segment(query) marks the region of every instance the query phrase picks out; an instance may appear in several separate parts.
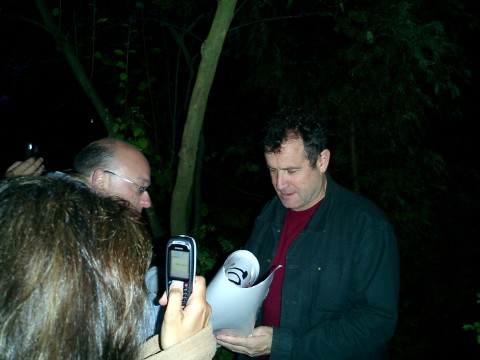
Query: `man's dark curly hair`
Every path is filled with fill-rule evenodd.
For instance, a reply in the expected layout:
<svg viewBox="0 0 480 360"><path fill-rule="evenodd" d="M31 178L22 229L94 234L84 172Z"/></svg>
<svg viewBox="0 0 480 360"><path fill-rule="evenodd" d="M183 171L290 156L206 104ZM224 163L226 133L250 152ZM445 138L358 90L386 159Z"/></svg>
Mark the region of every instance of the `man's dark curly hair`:
<svg viewBox="0 0 480 360"><path fill-rule="evenodd" d="M280 152L282 144L289 139L294 139L299 138L303 139L306 154L311 166L314 166L320 153L327 148L328 138L328 133L325 127L325 120L313 114L304 112L299 108L286 106L279 111L267 122L262 143L264 152L267 153L276 153Z"/></svg>

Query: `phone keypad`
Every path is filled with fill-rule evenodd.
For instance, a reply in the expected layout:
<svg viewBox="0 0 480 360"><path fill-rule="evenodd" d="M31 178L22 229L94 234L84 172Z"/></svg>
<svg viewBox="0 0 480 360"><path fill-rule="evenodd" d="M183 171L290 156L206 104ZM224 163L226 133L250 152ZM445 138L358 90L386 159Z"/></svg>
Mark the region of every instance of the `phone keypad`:
<svg viewBox="0 0 480 360"><path fill-rule="evenodd" d="M182 305L185 306L188 299L188 289L189 285L188 281L183 283L183 294Z"/></svg>

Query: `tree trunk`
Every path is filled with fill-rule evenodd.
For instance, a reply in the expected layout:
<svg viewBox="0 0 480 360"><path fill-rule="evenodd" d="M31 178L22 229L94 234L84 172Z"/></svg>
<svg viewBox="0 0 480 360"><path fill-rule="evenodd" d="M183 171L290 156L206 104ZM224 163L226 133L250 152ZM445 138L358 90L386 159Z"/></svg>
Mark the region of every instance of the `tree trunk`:
<svg viewBox="0 0 480 360"><path fill-rule="evenodd" d="M175 185L172 196L170 215L171 235L184 234L190 231L188 222L189 216L189 207L192 189L199 138L203 125L204 115L209 94L225 38L229 27L234 15L237 0L219 0L216 13L208 36L201 48L202 59L199 65L197 77L190 102L182 139L181 147L179 151L179 162Z"/></svg>
<svg viewBox="0 0 480 360"><path fill-rule="evenodd" d="M103 102L93 86L89 78L86 74L74 50L62 32L61 32L51 14L51 12L44 0L35 0L35 3L41 15L46 26L54 37L57 44L57 49L64 54L72 70L74 75L77 79L85 93L89 97L105 126L109 134L113 135L113 123L112 118Z"/></svg>

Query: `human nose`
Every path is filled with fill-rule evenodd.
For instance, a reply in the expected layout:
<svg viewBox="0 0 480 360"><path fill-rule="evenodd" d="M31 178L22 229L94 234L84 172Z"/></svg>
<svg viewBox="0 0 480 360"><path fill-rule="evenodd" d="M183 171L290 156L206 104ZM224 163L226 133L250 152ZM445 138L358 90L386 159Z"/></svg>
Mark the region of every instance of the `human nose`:
<svg viewBox="0 0 480 360"><path fill-rule="evenodd" d="M277 171L276 173L275 171L275 175L272 175L272 180L276 189L279 190L280 190L288 186L288 182L287 175L286 173L282 173L281 171Z"/></svg>
<svg viewBox="0 0 480 360"><path fill-rule="evenodd" d="M140 199L140 203L142 207L143 208L147 208L151 207L152 204L150 196L148 192L146 191L143 193L142 194Z"/></svg>

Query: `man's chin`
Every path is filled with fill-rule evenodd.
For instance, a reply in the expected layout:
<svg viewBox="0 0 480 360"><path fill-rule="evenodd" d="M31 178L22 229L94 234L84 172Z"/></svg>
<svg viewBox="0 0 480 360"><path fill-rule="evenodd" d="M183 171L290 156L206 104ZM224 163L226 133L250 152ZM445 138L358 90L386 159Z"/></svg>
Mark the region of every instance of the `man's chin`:
<svg viewBox="0 0 480 360"><path fill-rule="evenodd" d="M290 209L294 208L299 205L294 201L294 199L290 197L288 198L286 198L282 196L280 198L281 203L282 201L283 206Z"/></svg>

